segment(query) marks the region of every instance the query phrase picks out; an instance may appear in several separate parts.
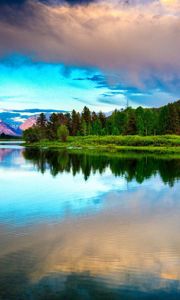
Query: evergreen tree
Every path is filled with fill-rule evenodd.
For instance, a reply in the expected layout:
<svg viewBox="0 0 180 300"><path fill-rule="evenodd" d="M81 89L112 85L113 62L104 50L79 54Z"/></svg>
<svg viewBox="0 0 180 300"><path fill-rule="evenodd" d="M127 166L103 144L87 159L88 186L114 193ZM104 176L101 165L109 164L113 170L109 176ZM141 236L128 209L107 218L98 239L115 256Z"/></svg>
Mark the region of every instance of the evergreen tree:
<svg viewBox="0 0 180 300"><path fill-rule="evenodd" d="M89 109L90 108L88 108L85 106L82 113L81 118L81 130L83 133L83 135L89 135L91 130L91 113Z"/></svg>
<svg viewBox="0 0 180 300"><path fill-rule="evenodd" d="M128 113L127 124L125 128L125 134L128 135L133 135L137 134L137 128L136 123L135 112L131 109L133 108L128 108L128 112L126 113Z"/></svg>
<svg viewBox="0 0 180 300"><path fill-rule="evenodd" d="M179 115L175 105L172 104L168 104L168 111L167 128L167 133L172 134L180 134L180 124Z"/></svg>
<svg viewBox="0 0 180 300"><path fill-rule="evenodd" d="M145 131L144 116L144 109L142 107L138 107L136 110L136 114L137 130L137 134L142 135L144 135Z"/></svg>
<svg viewBox="0 0 180 300"><path fill-rule="evenodd" d="M75 136L80 135L84 136L92 134L95 135L135 135L133 134L144 135L169 134L180 134L180 100L175 103L171 103L160 108L146 108L138 107L137 109L133 109L130 107L124 110L115 110L108 118L101 112L98 113L94 112L91 113L89 109L85 106L81 115L74 110L70 113L62 114L53 113L49 118L48 122L44 113L42 113L38 116L36 124L30 129L24 132L24 140L33 142L43 139L55 140L59 138L58 129L61 126L65 126L69 132L70 135Z"/></svg>
<svg viewBox="0 0 180 300"><path fill-rule="evenodd" d="M106 121L106 117L105 114L104 114L100 111L98 114L98 118L101 124L101 127L102 129L105 128Z"/></svg>
<svg viewBox="0 0 180 300"><path fill-rule="evenodd" d="M47 121L46 117L44 113L41 113L38 117L36 123L37 128L39 133L38 132L39 139L45 139L46 137L46 131Z"/></svg>
<svg viewBox="0 0 180 300"><path fill-rule="evenodd" d="M74 136L76 136L78 131L80 131L80 114L78 113L74 110L73 109L71 116L71 134Z"/></svg>
<svg viewBox="0 0 180 300"><path fill-rule="evenodd" d="M53 113L52 113L49 119L48 126L47 125L48 136L50 140L54 140L57 139L57 130L60 125L61 125L59 116L57 115L59 114Z"/></svg>
<svg viewBox="0 0 180 300"><path fill-rule="evenodd" d="M45 128L47 123L47 121L46 117L44 113L41 113L38 117L36 123L36 125L40 128Z"/></svg>
<svg viewBox="0 0 180 300"><path fill-rule="evenodd" d="M153 113L151 109L145 109L144 112L144 125L145 133L143 133L147 136L148 135L152 135L153 133L153 128L154 120Z"/></svg>
<svg viewBox="0 0 180 300"><path fill-rule="evenodd" d="M85 120L83 119L85 118L81 118L80 133L82 136L86 136L87 134L87 124Z"/></svg>
<svg viewBox="0 0 180 300"><path fill-rule="evenodd" d="M91 114L89 108L88 108L85 106L82 113L82 117L86 123L87 124L91 122Z"/></svg>
<svg viewBox="0 0 180 300"><path fill-rule="evenodd" d="M93 123L92 126L92 131L94 135L100 135L101 134L102 126L100 121L98 117Z"/></svg>
<svg viewBox="0 0 180 300"><path fill-rule="evenodd" d="M159 119L158 126L159 130L159 134L166 134L168 131L168 125L167 121L169 117L169 113L168 108L169 107L165 106L160 109Z"/></svg>
<svg viewBox="0 0 180 300"><path fill-rule="evenodd" d="M98 116L97 116L96 112L93 111L91 117L92 123L97 120Z"/></svg>

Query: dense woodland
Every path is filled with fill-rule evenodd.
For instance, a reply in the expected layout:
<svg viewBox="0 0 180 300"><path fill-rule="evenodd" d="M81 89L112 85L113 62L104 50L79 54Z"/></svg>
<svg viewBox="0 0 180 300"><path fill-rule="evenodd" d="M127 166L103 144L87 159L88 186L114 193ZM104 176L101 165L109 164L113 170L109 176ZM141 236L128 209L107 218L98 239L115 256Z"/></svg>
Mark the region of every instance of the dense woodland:
<svg viewBox="0 0 180 300"><path fill-rule="evenodd" d="M53 140L57 140L60 138L65 141L68 135L75 136L100 135L138 135L145 136L149 135L180 134L180 100L169 104L159 108L147 108L139 107L135 109L129 107L125 109L115 110L108 118L101 112L98 113L92 112L85 106L81 114L74 110L70 113L62 114L64 113L53 113L47 118L42 112L37 119L36 125L24 132L24 140L31 142L35 142L44 139Z"/></svg>

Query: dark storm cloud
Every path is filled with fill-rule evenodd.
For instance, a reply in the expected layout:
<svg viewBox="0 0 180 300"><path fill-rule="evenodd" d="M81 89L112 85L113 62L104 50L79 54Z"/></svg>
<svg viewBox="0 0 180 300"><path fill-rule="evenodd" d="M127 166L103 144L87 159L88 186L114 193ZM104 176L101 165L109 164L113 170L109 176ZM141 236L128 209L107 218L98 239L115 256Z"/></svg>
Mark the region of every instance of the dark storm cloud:
<svg viewBox="0 0 180 300"><path fill-rule="evenodd" d="M40 2L51 5L56 4L62 4L66 3L70 5L86 5L90 3L95 2L95 0L38 0L35 2ZM0 0L0 6L9 6L18 7L22 5L27 2L29 1L27 0Z"/></svg>
<svg viewBox="0 0 180 300"><path fill-rule="evenodd" d="M25 0L1 0L0 2L0 6L10 5L13 6L17 6L21 5L27 1Z"/></svg>
<svg viewBox="0 0 180 300"><path fill-rule="evenodd" d="M83 6L95 2L95 0L0 0L0 20L13 25L21 25L27 27L32 22L33 25L34 20L39 17L39 8L42 4L46 5L46 7L61 5L67 5L72 6L81 5ZM43 25L42 22L41 25Z"/></svg>

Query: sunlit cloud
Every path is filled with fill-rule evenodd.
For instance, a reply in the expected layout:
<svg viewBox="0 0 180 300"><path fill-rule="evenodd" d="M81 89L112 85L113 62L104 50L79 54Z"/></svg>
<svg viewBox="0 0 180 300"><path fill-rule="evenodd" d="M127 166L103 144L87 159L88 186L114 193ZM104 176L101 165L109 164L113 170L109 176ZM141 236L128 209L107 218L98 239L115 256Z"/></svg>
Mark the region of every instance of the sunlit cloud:
<svg viewBox="0 0 180 300"><path fill-rule="evenodd" d="M112 1L108 2L101 1L97 3L92 3L87 6L79 6L57 5L50 6L34 1L28 1L24 8L17 12L16 18L9 11L10 19L1 18L0 34L2 43L0 47L1 55L11 51L19 51L28 54L37 59L54 62L63 62L67 64L71 64L96 66L106 71L110 70L114 70L121 75L120 78L132 82L133 84L141 86L147 81L151 79L152 74L156 71L156 76L161 78L161 80L170 83L178 76L180 66L179 59L180 38L178 32L180 28L179 22L180 12L180 5L175 1L154 1L146 5L142 4L134 6L125 6ZM123 76L121 73L123 69Z"/></svg>
<svg viewBox="0 0 180 300"><path fill-rule="evenodd" d="M153 97L165 93L165 101L179 98L180 78L180 62L179 58L180 40L180 5L179 1L166 0L132 1L109 1L88 1L88 5L82 5L83 1L68 1L45 1L27 0L17 9L10 5L1 5L0 36L1 40L0 53L1 58L16 53L20 53L28 57L35 62L41 62L45 64L64 65L64 76L67 80L75 68L99 70L99 74L106 78L106 84L109 88L119 84L120 88L129 91L133 86L144 93L151 92L150 103L145 103L145 105L157 104L160 98L156 98L153 103ZM84 99L85 103L89 101L94 105L98 105L99 94L95 92L89 99L71 89L72 84L67 86L71 94L75 93L71 99ZM45 98L50 91L57 108L57 104L52 89L45 89L45 95L39 95L30 85L25 94L29 93L33 97L27 101L36 101L32 98ZM63 101L67 101L67 91L62 95ZM83 81L79 85L84 93ZM82 107L75 101L73 106ZM133 102L133 97L128 95L129 99ZM19 85L16 89L23 91ZM83 77L88 77L84 73Z"/></svg>

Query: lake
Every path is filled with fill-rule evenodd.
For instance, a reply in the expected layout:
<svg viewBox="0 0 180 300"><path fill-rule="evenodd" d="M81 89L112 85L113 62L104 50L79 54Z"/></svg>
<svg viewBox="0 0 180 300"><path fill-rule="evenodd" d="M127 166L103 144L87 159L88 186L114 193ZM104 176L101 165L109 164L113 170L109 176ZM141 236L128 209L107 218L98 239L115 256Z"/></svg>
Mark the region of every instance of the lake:
<svg viewBox="0 0 180 300"><path fill-rule="evenodd" d="M1 143L0 148L0 300L16 300L49 300L66 299L70 300L125 299L180 299L180 159L176 156L160 156L133 154L109 154L83 153L77 150L68 152L64 150L58 151L52 150L24 149L19 143Z"/></svg>

